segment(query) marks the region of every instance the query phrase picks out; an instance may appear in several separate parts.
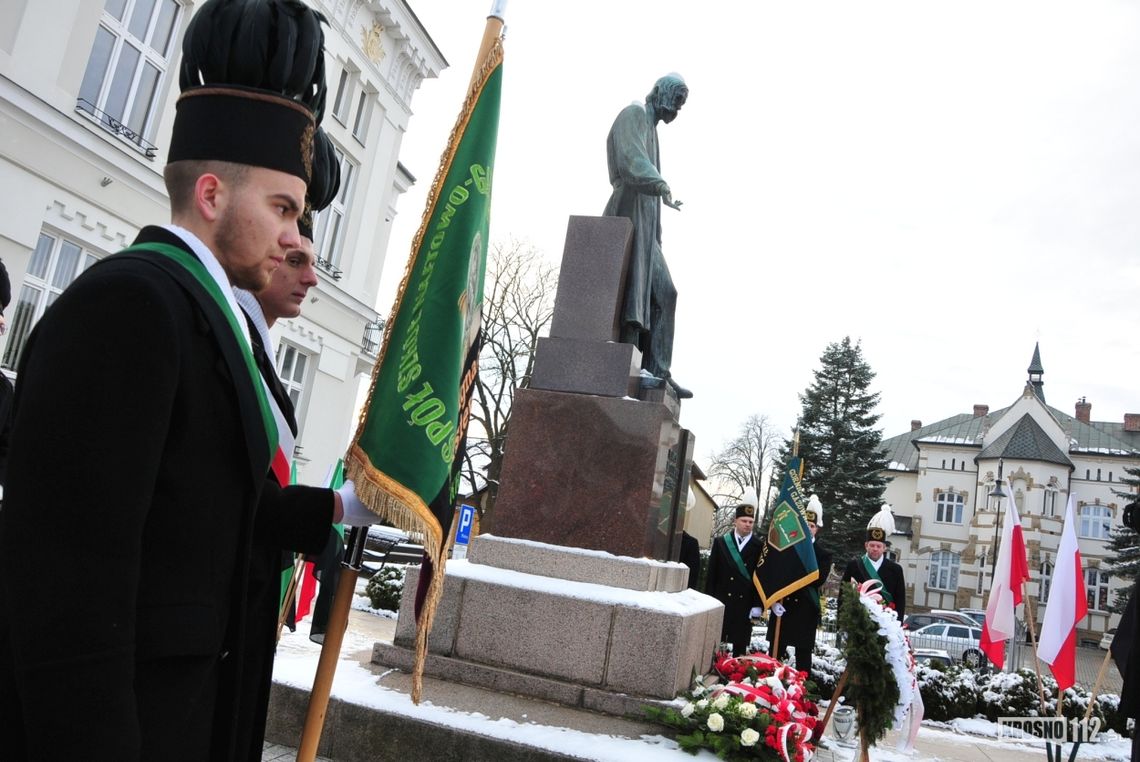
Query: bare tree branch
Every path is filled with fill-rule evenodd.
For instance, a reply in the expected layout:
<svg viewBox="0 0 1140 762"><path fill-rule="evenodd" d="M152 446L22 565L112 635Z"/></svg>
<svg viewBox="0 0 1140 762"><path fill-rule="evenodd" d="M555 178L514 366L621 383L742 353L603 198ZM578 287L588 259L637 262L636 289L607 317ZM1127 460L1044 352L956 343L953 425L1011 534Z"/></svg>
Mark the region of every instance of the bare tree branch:
<svg viewBox="0 0 1140 762"><path fill-rule="evenodd" d="M733 508L747 488L751 487L756 490L762 503L766 500L761 492L763 480L770 470L782 438L780 431L770 423L766 415L754 414L742 424L739 434L712 457L708 471L711 480L716 480L719 489L713 496L719 507L714 522L714 536L725 533L733 520Z"/></svg>
<svg viewBox="0 0 1140 762"><path fill-rule="evenodd" d="M464 475L473 490L488 487L488 496L479 521L487 529L495 500L514 399L515 390L529 386L538 338L547 332L553 316L554 299L557 286L557 270L531 244L512 239L506 243L494 243L489 254L484 291L482 323L482 348L480 353L478 378L474 390L467 450L464 455Z"/></svg>

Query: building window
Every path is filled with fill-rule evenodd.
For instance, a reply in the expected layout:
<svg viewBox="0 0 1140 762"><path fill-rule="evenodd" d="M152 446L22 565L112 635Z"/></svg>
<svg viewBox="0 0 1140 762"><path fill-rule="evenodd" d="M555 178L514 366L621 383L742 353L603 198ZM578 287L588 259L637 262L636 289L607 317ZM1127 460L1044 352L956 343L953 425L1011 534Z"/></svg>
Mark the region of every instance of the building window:
<svg viewBox="0 0 1140 762"><path fill-rule="evenodd" d="M1109 577L1107 572L1094 568L1086 569L1086 583L1087 605L1089 610L1102 611L1107 611L1109 603Z"/></svg>
<svg viewBox="0 0 1140 762"><path fill-rule="evenodd" d="M353 134L357 141L364 145L367 135L372 109L372 95L374 94L363 88L359 96L353 128Z"/></svg>
<svg viewBox="0 0 1140 762"><path fill-rule="evenodd" d="M963 512L965 501L965 496L951 492L937 492L935 496L936 508L935 522L961 524L963 520Z"/></svg>
<svg viewBox="0 0 1140 762"><path fill-rule="evenodd" d="M25 277L14 308L10 313L9 336L0 365L14 371L18 365L21 352L34 325L62 292L78 275L98 259L95 255L82 249L79 245L54 234L41 232L36 247L31 256Z"/></svg>
<svg viewBox="0 0 1140 762"><path fill-rule="evenodd" d="M976 593L980 595L984 593L985 568L986 566L986 555L984 551L979 555L979 570L976 591Z"/></svg>
<svg viewBox="0 0 1140 762"><path fill-rule="evenodd" d="M300 409L306 381L306 372L309 362L310 355L292 345L282 342L278 349L276 357L276 365L279 377L293 405L296 417L300 420Z"/></svg>
<svg viewBox="0 0 1140 762"><path fill-rule="evenodd" d="M930 570L928 588L940 590L954 591L958 590L958 578L960 562L959 554L948 551L937 551L931 555Z"/></svg>
<svg viewBox="0 0 1140 762"><path fill-rule="evenodd" d="M1046 559L1041 563L1039 603L1046 604L1048 600L1053 572L1053 564Z"/></svg>
<svg viewBox="0 0 1140 762"><path fill-rule="evenodd" d="M314 233L316 237L314 242L317 250L318 264L331 273L338 280L341 272L338 268L341 262L343 242L346 226L345 217L351 201L357 167L344 152L337 148L335 152L341 168L341 183L339 192L336 197L326 209L318 213Z"/></svg>
<svg viewBox="0 0 1140 762"><path fill-rule="evenodd" d="M348 107L351 100L352 79L347 69L342 69L335 96L333 107L333 115L340 123L345 124L347 119Z"/></svg>
<svg viewBox="0 0 1140 762"><path fill-rule="evenodd" d="M1057 491L1052 489L1045 489L1044 496L1043 515L1049 517L1055 517Z"/></svg>
<svg viewBox="0 0 1140 762"><path fill-rule="evenodd" d="M1092 504L1083 504L1078 511L1078 537L1092 539L1108 539L1111 522L1111 512L1107 506Z"/></svg>
<svg viewBox="0 0 1140 762"><path fill-rule="evenodd" d="M90 114L106 129L122 136L152 157L156 148L147 141L154 131L159 96L172 52L175 48L174 39L181 7L176 0L107 0L79 92L77 110Z"/></svg>

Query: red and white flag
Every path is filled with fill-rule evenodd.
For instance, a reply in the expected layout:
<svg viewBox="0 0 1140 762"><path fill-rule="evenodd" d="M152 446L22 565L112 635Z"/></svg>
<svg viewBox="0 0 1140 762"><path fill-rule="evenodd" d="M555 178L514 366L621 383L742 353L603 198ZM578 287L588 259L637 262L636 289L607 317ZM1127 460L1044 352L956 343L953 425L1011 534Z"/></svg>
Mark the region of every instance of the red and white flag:
<svg viewBox="0 0 1140 762"><path fill-rule="evenodd" d="M1000 670L1004 667L1005 642L1015 635L1015 607L1021 603L1024 583L1029 580L1026 550L1020 520L1011 497L1007 502L1005 520L992 580L989 600L983 625L980 646L992 663Z"/></svg>
<svg viewBox="0 0 1140 762"><path fill-rule="evenodd" d="M1087 596L1074 523L1074 499L1070 493L1062 533L1053 574L1047 606L1041 628L1041 635L1038 648L1038 657L1049 665L1060 690L1065 690L1075 683L1076 627L1087 614Z"/></svg>

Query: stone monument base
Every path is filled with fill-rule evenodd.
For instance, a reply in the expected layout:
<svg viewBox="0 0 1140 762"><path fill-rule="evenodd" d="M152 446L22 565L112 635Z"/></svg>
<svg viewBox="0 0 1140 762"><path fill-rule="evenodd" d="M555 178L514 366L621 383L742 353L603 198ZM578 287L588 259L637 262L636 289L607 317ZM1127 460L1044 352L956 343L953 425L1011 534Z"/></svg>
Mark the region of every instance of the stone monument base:
<svg viewBox="0 0 1140 762"><path fill-rule="evenodd" d="M448 562L443 594L428 643L437 668L446 669L450 679L618 714L627 713L616 694L669 700L688 688L693 674L707 672L720 634L723 604L686 586L689 569L682 564L616 556L606 553L485 535L473 538L467 558ZM406 668L416 634L413 609L418 570L409 570L393 645L376 644L372 662Z"/></svg>

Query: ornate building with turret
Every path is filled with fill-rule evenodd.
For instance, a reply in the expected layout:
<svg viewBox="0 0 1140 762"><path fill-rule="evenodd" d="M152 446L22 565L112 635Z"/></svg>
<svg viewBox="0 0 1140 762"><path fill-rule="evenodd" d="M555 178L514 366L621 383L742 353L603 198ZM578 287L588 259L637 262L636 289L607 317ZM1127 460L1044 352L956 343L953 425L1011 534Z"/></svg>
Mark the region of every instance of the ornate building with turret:
<svg viewBox="0 0 1140 762"><path fill-rule="evenodd" d="M1046 602L1067 503L1072 498L1090 612L1078 629L1079 642L1095 645L1107 628L1115 626L1120 617L1107 611L1116 589L1125 583L1113 579L1107 570L1109 533L1120 521L1125 501L1115 493L1131 489L1122 482L1127 468L1140 468L1140 414L1125 414L1122 421L1092 421L1090 403L1082 397L1070 414L1046 404L1039 347L1035 346L1026 383L1019 397L1006 407L991 411L987 405L973 405L973 410L927 425L913 420L911 431L884 440L889 462L885 500L892 505L898 524L891 551L906 572L909 610L984 608L994 570L995 550L1006 500L1012 499L1022 522L1031 576L1027 589L1039 623Z"/></svg>

